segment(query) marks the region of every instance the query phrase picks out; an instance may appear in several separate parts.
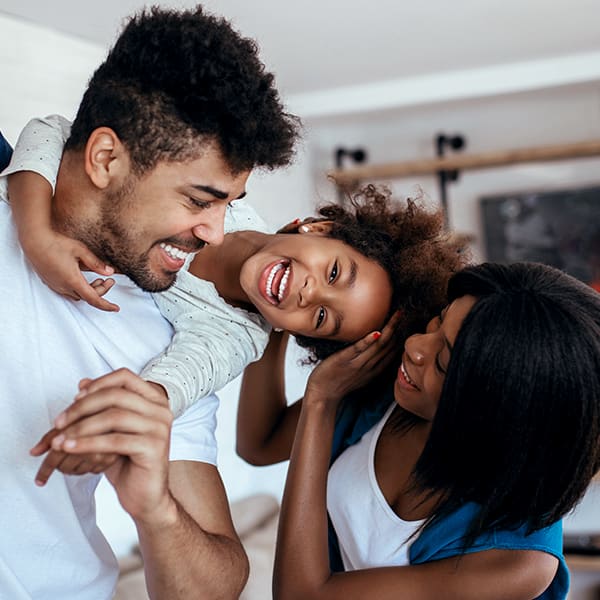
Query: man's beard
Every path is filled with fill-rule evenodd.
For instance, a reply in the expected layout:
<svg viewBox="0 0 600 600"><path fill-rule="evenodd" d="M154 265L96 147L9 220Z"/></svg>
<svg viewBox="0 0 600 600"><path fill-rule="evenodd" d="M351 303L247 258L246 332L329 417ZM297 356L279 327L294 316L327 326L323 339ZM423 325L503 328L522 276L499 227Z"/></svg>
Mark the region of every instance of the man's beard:
<svg viewBox="0 0 600 600"><path fill-rule="evenodd" d="M123 185L116 191L108 192L103 202L99 221L93 224L84 224L77 232L78 239L88 246L99 258L114 268L117 273L125 274L138 286L145 291L152 292L161 292L169 288L175 281L177 273L164 271L160 273L153 272L149 263L149 255L152 248L161 242L156 242L141 254L135 254L138 248L144 248L148 242L143 232L132 230L123 220L123 216L132 196L135 192L136 178L130 174ZM135 227L135 221L128 224Z"/></svg>

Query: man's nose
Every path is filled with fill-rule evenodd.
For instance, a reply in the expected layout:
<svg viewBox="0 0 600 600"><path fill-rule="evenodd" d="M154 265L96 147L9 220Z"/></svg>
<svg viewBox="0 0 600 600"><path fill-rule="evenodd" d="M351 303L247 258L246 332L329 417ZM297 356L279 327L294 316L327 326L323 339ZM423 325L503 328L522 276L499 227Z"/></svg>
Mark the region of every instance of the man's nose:
<svg viewBox="0 0 600 600"><path fill-rule="evenodd" d="M223 243L224 237L224 222L227 205L224 201L221 206L212 206L203 217L202 221L193 227L192 231L195 237L202 240L211 245L219 245Z"/></svg>

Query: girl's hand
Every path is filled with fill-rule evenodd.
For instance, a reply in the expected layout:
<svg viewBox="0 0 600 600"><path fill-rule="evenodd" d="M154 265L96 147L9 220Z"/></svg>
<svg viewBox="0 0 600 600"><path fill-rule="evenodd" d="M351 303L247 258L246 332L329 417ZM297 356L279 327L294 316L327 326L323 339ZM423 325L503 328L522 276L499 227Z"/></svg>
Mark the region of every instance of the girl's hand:
<svg viewBox="0 0 600 600"><path fill-rule="evenodd" d="M66 475L82 475L88 473L98 473L103 472L116 462L119 456L113 453L96 453L71 455L61 450L53 450L53 439L60 439L61 431L53 427L41 439L30 451L31 456L40 456L47 453L35 477L36 484L43 487L56 469Z"/></svg>
<svg viewBox="0 0 600 600"><path fill-rule="evenodd" d="M401 349L395 339L394 332L401 313L397 311L381 331L371 333L352 345L334 354L323 361L315 368L309 377L303 402L327 403L335 405L349 393L364 386L383 371L392 361L396 359Z"/></svg>
<svg viewBox="0 0 600 600"><path fill-rule="evenodd" d="M112 275L114 270L100 261L83 243L53 231L46 232L41 236L35 236L35 244L27 244L25 250L28 258L43 281L53 290L62 295L74 300L84 300L89 304L101 310L114 312L119 311L119 306L101 298L115 284L113 279L98 279L91 283L87 282L81 271L81 268L92 271L104 276Z"/></svg>

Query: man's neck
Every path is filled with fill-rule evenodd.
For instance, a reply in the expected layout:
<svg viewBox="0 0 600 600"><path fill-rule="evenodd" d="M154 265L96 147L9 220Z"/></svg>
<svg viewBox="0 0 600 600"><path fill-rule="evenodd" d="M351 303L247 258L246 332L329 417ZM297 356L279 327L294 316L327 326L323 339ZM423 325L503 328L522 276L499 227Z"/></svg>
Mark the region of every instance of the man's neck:
<svg viewBox="0 0 600 600"><path fill-rule="evenodd" d="M95 218L98 205L95 201L98 191L91 183L84 169L82 153L74 151L66 151L63 155L58 172L54 197L52 203L52 222L55 230L68 236L78 239L79 223Z"/></svg>
<svg viewBox="0 0 600 600"><path fill-rule="evenodd" d="M222 298L232 305L252 309L249 300L240 283L241 270L245 261L263 247L268 235L260 232L252 231L237 231L226 234L222 246L208 246L201 250L196 256L190 267L190 273L202 279L212 282Z"/></svg>

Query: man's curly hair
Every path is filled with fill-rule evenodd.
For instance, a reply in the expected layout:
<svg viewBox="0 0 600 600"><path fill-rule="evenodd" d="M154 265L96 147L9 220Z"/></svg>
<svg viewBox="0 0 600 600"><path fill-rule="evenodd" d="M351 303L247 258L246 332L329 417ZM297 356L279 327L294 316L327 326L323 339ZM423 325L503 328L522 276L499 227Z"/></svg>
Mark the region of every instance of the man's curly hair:
<svg viewBox="0 0 600 600"><path fill-rule="evenodd" d="M274 77L259 60L256 42L240 36L225 19L208 14L198 6L191 10L179 11L154 7L131 18L104 62L92 76L76 116L66 149L82 149L94 129L105 126L114 130L130 154L133 171L139 175L154 167L160 161L178 161L197 158L205 148L215 143L234 174L257 167L275 168L291 163L300 125L298 118L285 112L274 84Z"/></svg>
<svg viewBox="0 0 600 600"><path fill-rule="evenodd" d="M444 231L442 211L428 211L415 200L397 201L392 199L390 190L383 186L367 185L348 200L349 208L336 204L329 204L321 207L318 212L323 219L333 221L330 237L340 240L362 253L366 257L380 264L388 273L392 287L391 313L399 309L402 313L397 332L400 340L422 329L431 318L447 304L447 285L451 275L465 266L468 260L464 242L458 238L451 236ZM308 362L314 363L350 344L342 342L296 335L297 344L309 350Z"/></svg>

